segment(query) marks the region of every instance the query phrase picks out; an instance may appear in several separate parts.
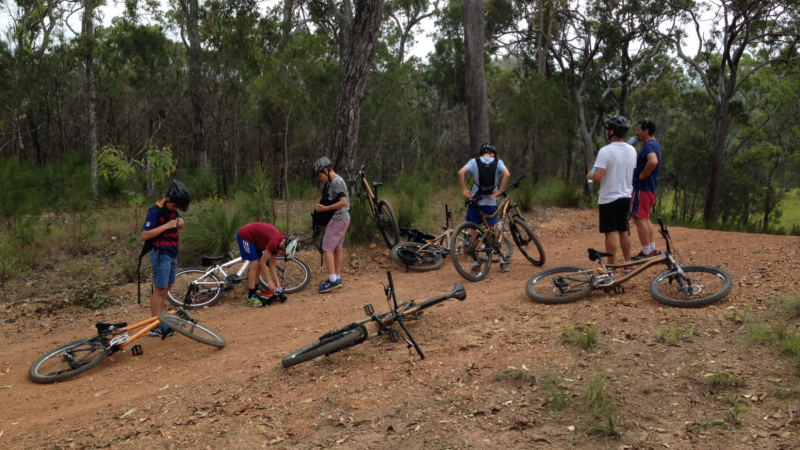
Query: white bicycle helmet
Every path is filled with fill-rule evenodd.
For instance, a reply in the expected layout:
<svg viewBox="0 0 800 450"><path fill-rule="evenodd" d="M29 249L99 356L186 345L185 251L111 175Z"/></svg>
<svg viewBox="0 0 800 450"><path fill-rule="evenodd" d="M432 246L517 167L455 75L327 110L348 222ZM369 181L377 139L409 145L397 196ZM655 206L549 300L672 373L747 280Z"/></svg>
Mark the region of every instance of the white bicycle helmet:
<svg viewBox="0 0 800 450"><path fill-rule="evenodd" d="M285 238L284 249L285 256L288 260L294 258L299 247L299 241L297 237L290 236L290 237Z"/></svg>

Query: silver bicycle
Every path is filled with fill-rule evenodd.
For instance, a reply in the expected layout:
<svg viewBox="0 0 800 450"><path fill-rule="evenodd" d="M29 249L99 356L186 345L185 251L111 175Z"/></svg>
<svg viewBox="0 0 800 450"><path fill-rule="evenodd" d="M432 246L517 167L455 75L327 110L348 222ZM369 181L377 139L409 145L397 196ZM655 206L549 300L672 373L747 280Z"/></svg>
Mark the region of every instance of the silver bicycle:
<svg viewBox="0 0 800 450"><path fill-rule="evenodd" d="M185 306L187 297L190 301L189 308L200 308L216 304L219 300L223 290L230 289L246 280L249 261L243 261L241 257L236 257L224 263L225 257L202 257L202 267L185 268L177 271L175 282L167 297L169 302L176 306ZM286 294L298 292L309 284L311 274L310 270L305 262L296 257L288 259L284 256L276 256L276 268L279 281ZM271 288L259 273L259 286L265 288Z"/></svg>

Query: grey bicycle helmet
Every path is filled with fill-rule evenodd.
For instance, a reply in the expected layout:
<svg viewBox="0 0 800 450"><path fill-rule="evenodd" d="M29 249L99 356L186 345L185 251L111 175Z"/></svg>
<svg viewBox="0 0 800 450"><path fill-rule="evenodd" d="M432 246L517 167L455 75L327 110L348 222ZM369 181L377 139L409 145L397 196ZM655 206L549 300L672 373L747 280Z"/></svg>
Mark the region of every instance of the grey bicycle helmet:
<svg viewBox="0 0 800 450"><path fill-rule="evenodd" d="M486 153L492 153L495 158L497 157L497 151L495 146L487 142L481 145L479 151L478 156L480 156Z"/></svg>
<svg viewBox="0 0 800 450"><path fill-rule="evenodd" d="M623 116L619 115L615 115L608 118L604 121L606 131L607 130L612 130L617 137L623 138L629 129L630 127L630 122Z"/></svg>
<svg viewBox="0 0 800 450"><path fill-rule="evenodd" d="M187 211L190 203L190 192L186 186L178 180L174 179L169 186L165 195L170 198L170 201L174 202L181 211Z"/></svg>
<svg viewBox="0 0 800 450"><path fill-rule="evenodd" d="M285 239L284 250L285 256L288 260L294 258L299 247L299 241L297 237L291 236L286 238Z"/></svg>
<svg viewBox="0 0 800 450"><path fill-rule="evenodd" d="M323 156L314 162L312 166L313 174L315 176L320 173L323 169L332 167L332 162L327 156Z"/></svg>

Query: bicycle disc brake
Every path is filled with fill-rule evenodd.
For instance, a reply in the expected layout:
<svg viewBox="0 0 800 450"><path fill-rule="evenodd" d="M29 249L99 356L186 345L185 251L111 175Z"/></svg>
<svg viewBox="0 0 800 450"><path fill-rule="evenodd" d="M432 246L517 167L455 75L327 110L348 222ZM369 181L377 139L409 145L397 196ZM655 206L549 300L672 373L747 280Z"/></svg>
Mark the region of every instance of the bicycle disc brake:
<svg viewBox="0 0 800 450"><path fill-rule="evenodd" d="M697 295L701 293L703 289L704 288L700 285L696 284L692 284L690 285L686 285L682 286L679 288L679 292L686 295Z"/></svg>

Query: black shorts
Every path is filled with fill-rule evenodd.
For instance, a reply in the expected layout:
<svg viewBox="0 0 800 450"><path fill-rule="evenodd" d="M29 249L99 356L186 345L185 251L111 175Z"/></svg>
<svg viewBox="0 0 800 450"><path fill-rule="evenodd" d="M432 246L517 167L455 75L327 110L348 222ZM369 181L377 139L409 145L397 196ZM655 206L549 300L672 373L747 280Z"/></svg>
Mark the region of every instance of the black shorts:
<svg viewBox="0 0 800 450"><path fill-rule="evenodd" d="M606 204L599 204L599 228L601 233L621 232L625 232L629 230L629 219L631 199L623 197Z"/></svg>

